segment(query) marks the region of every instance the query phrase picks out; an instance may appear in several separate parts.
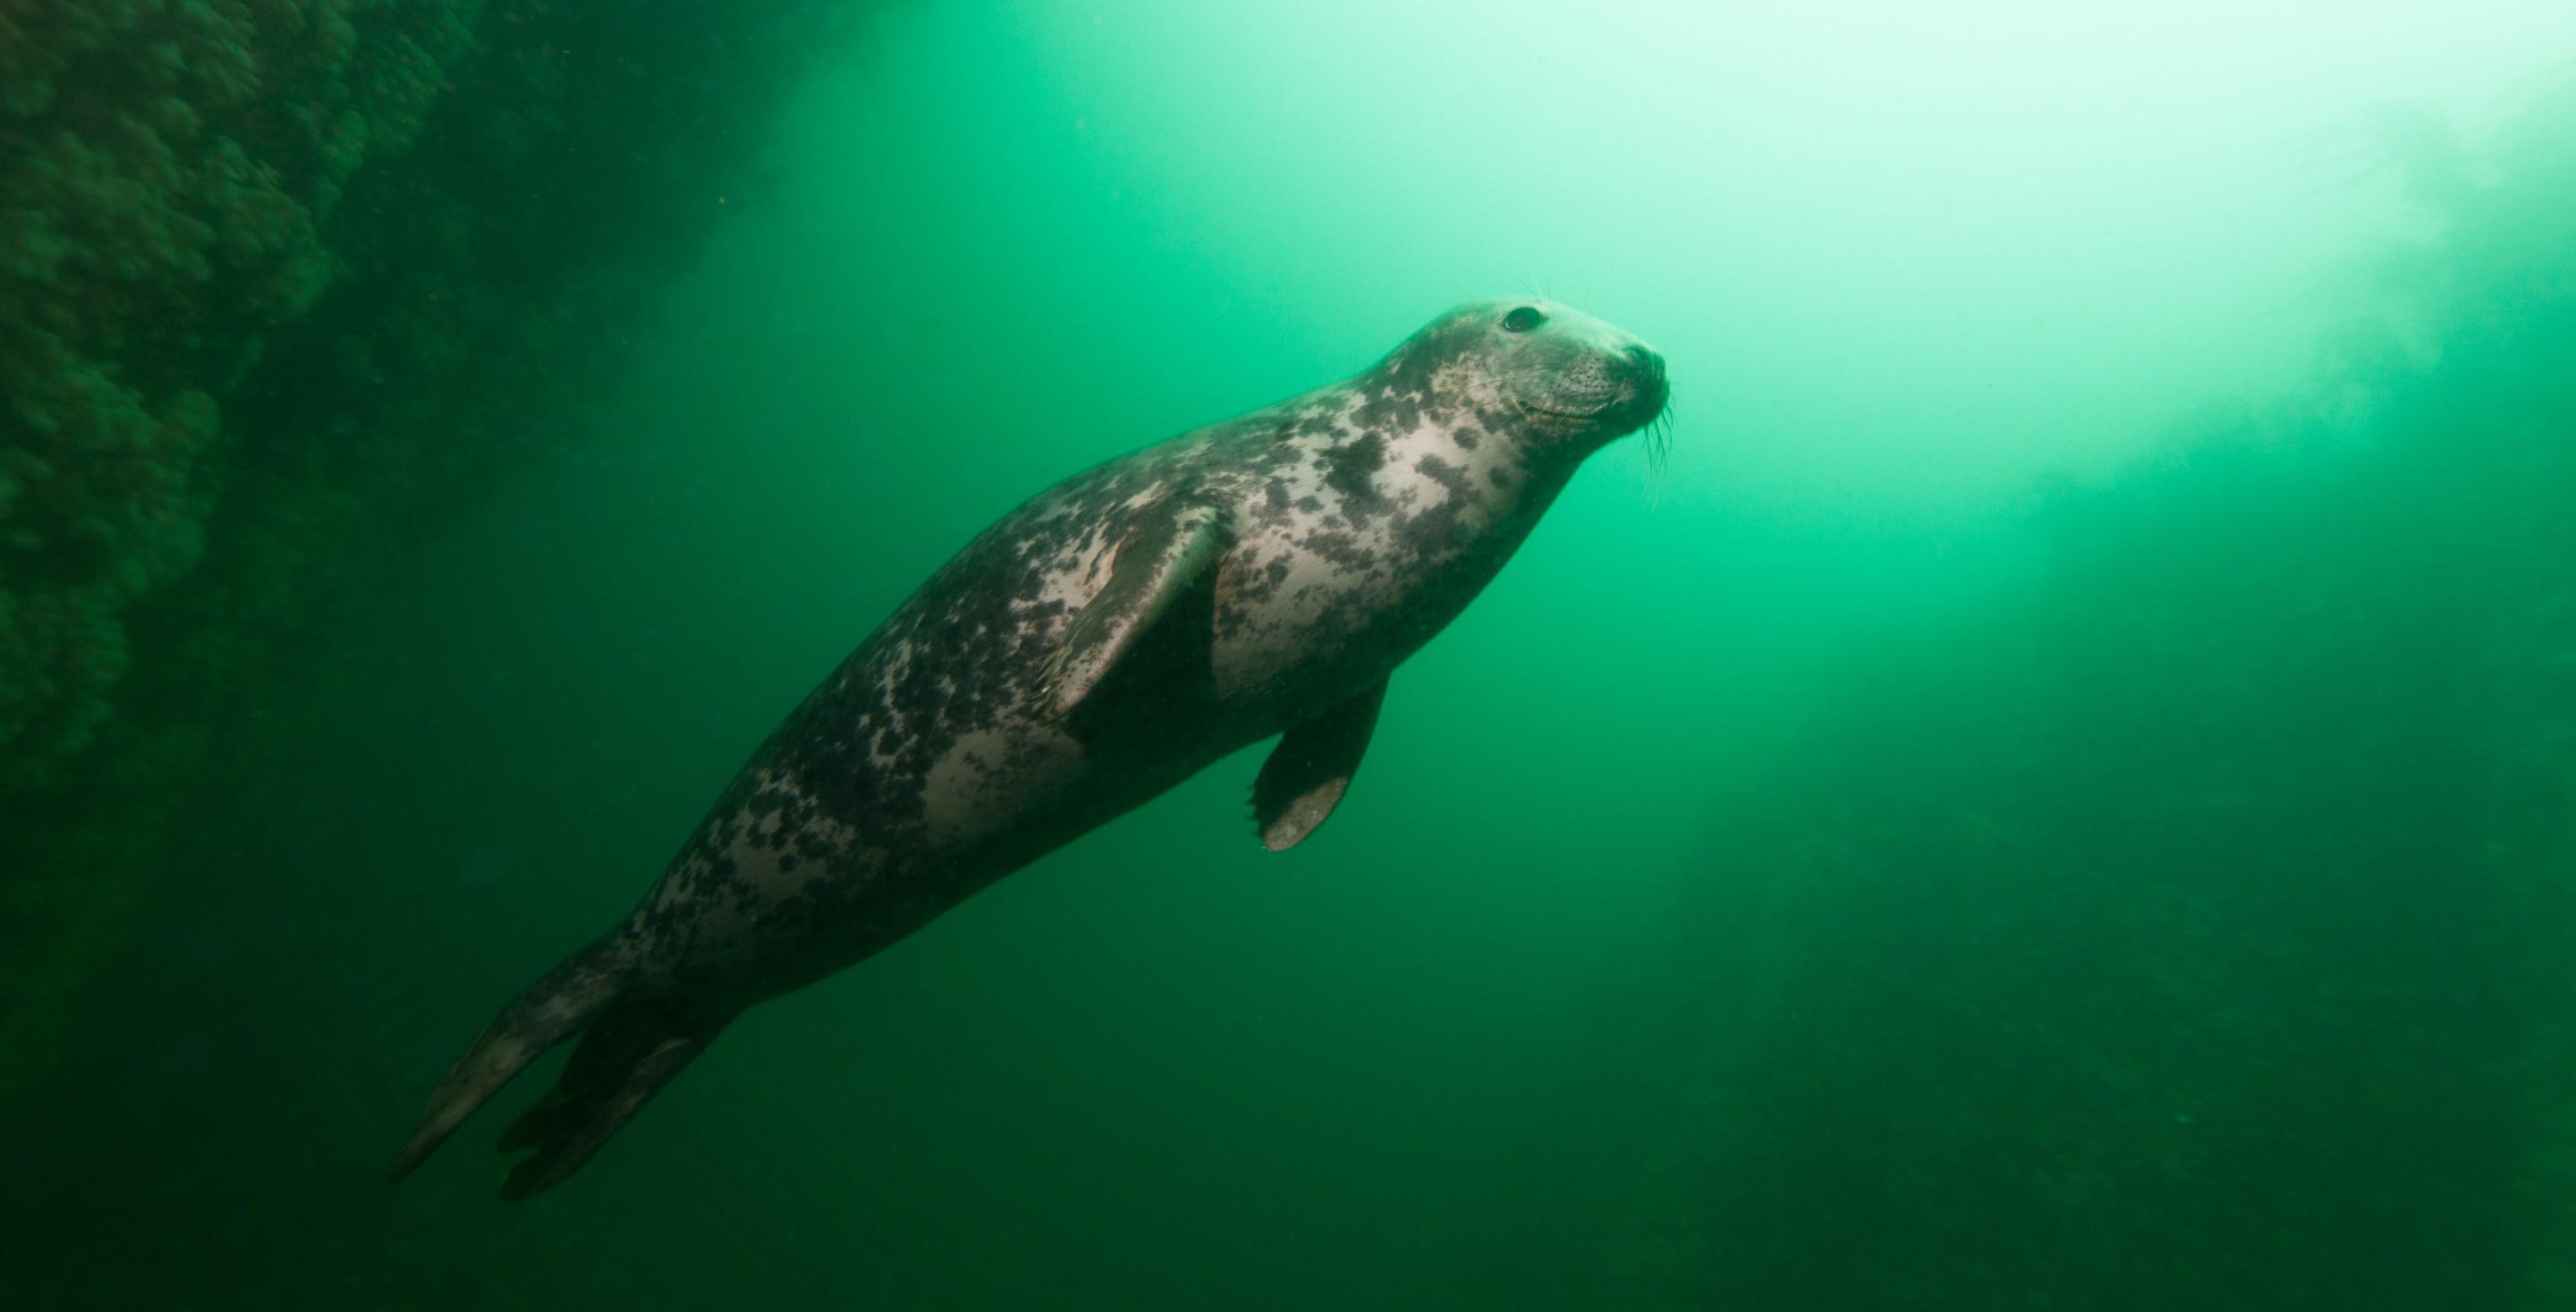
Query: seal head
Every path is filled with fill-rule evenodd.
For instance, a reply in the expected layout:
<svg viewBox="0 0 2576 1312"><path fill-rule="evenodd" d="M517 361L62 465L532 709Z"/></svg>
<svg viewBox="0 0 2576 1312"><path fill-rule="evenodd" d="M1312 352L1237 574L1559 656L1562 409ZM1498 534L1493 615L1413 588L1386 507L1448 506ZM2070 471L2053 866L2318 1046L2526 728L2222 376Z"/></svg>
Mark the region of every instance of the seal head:
<svg viewBox="0 0 2576 1312"><path fill-rule="evenodd" d="M1533 456L1548 451L1579 459L1615 439L1643 428L1663 412L1670 396L1663 356L1633 335L1572 307L1542 298L1494 298L1463 304L1428 324L1387 355L1376 371L1394 382L1413 384L1439 411L1464 410L1484 416L1486 430L1517 432Z"/></svg>

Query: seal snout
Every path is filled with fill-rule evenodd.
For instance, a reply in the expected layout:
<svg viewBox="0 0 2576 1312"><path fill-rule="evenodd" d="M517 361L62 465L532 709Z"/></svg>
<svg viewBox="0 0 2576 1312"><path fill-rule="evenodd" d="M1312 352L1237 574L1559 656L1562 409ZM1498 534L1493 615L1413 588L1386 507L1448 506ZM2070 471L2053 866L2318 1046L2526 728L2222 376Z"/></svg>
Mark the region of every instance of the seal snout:
<svg viewBox="0 0 2576 1312"><path fill-rule="evenodd" d="M1665 362L1660 354L1641 344L1627 346L1624 352L1633 365L1639 369L1644 377L1653 383L1661 385L1665 374Z"/></svg>
<svg viewBox="0 0 2576 1312"><path fill-rule="evenodd" d="M1642 422L1650 420L1662 412L1669 395L1664 357L1642 343L1628 345L1622 353L1632 371L1633 400L1627 409Z"/></svg>

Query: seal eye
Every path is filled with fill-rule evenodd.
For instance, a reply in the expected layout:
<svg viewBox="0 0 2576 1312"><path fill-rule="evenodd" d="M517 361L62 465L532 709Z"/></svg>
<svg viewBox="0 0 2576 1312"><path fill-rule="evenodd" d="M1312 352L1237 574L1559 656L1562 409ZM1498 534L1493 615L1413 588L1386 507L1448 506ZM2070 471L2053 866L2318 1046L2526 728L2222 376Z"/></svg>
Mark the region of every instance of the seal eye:
<svg viewBox="0 0 2576 1312"><path fill-rule="evenodd" d="M1535 329L1543 320L1544 316L1532 306L1522 306L1512 310L1502 318L1501 327L1508 332L1525 333Z"/></svg>

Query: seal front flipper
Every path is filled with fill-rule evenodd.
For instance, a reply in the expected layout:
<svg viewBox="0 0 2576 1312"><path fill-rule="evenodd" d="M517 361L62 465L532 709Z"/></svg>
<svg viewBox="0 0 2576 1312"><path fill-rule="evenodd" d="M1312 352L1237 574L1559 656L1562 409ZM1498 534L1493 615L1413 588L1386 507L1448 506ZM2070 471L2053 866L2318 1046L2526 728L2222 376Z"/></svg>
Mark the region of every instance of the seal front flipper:
<svg viewBox="0 0 2576 1312"><path fill-rule="evenodd" d="M1075 617L1068 632L1043 669L1035 687L1040 717L1052 721L1066 716L1090 693L1174 601L1214 565L1231 540L1223 512L1213 505L1180 500L1151 520L1118 547L1110 578Z"/></svg>
<svg viewBox="0 0 2576 1312"><path fill-rule="evenodd" d="M1387 687L1386 680L1286 732L1260 769L1253 790L1254 814L1264 846L1275 853L1295 846L1322 824L1345 793L1369 744Z"/></svg>

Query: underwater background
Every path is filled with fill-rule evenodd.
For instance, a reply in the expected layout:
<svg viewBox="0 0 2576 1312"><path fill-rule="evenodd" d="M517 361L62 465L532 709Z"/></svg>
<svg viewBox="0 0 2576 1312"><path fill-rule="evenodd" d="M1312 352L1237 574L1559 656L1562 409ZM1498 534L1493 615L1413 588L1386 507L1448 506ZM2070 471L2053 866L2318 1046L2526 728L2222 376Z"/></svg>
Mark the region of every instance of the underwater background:
<svg viewBox="0 0 2576 1312"><path fill-rule="evenodd" d="M646 0L31 0L0 9L0 1287L23 1308L1887 1308L2576 1309L2576 7L2530 0L1736 5ZM433 1082L498 1004L633 903L767 730L920 580L993 517L1072 469L1355 372L1450 303L1520 290L1556 296L1654 342L1674 378L1675 447L1661 472L1629 441L1597 455L1495 586L1397 676L1364 774L1330 826L1289 855L1263 853L1241 816L1250 752L1001 884L860 968L751 1013L573 1183L505 1206L487 1145L549 1064L399 1189L381 1178Z"/></svg>

